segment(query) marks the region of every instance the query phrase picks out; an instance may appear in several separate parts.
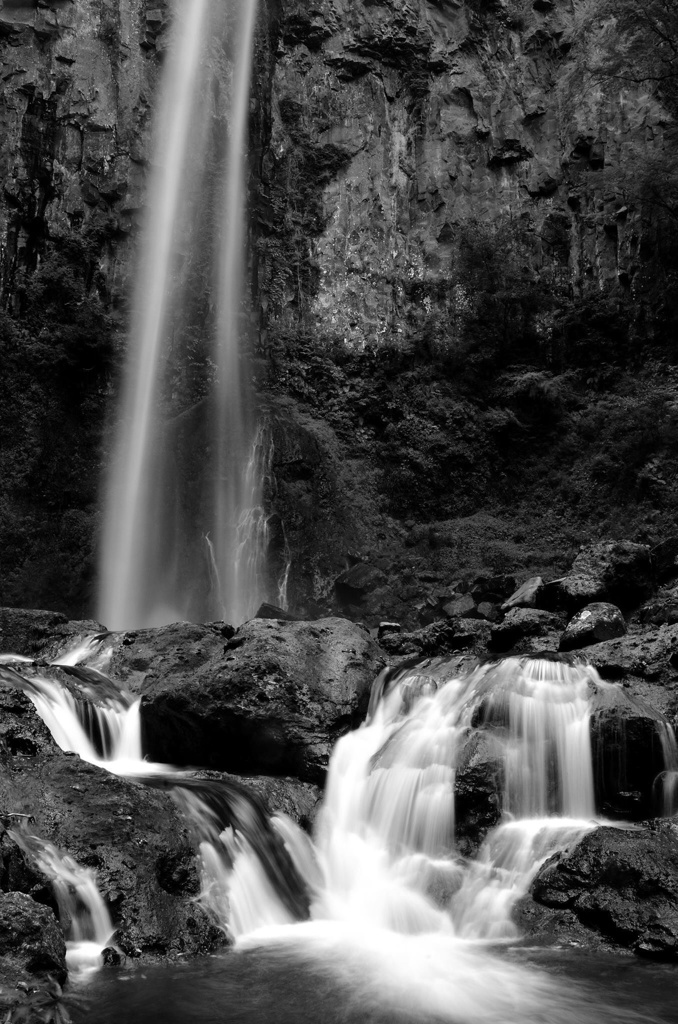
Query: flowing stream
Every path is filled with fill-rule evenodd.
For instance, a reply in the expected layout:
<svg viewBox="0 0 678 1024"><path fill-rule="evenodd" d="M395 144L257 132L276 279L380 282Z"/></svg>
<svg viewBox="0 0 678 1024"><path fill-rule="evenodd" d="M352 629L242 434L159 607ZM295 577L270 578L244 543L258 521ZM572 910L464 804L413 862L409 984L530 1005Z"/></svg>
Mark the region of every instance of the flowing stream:
<svg viewBox="0 0 678 1024"><path fill-rule="evenodd" d="M238 624L251 615L266 596L266 519L262 507L262 489L270 452L257 425L243 343L248 319L244 265L245 159L256 0L230 0L224 4L201 0L176 0L172 39L160 86L154 160L148 183L148 216L140 254L130 342L122 390L117 443L107 478L98 617L114 629L159 625L179 619L201 621L221 619Z"/></svg>
<svg viewBox="0 0 678 1024"><path fill-rule="evenodd" d="M240 954L289 963L309 976L331 974L337 987L353 986L377 1013L347 1019L450 1021L466 1024L565 1024L642 1019L630 1012L586 1007L586 1000L544 973L492 952L519 937L511 911L546 858L602 824L596 817L589 731L589 683L599 681L594 669L553 660L510 658L458 674L446 660L434 661L381 676L374 685L367 722L338 741L330 765L325 796L313 841L285 815L272 816L239 782L216 780L143 760L138 700L121 692L94 666L106 664L105 637L79 649L83 661L63 668L84 697L81 701L48 675L29 674L22 663L0 670L1 677L26 690L61 746L116 774L169 790L193 827L201 860L203 909L233 938ZM497 821L475 855L461 854L454 805L465 773L480 753L493 767L499 800ZM34 838L35 860L65 889L83 892L71 861Z"/></svg>

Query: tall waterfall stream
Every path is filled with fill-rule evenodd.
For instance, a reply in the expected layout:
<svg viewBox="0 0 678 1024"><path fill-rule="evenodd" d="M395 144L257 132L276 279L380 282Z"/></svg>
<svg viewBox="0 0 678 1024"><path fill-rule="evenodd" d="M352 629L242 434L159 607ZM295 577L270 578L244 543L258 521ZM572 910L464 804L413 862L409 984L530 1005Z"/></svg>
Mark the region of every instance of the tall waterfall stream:
<svg viewBox="0 0 678 1024"><path fill-rule="evenodd" d="M244 266L247 125L256 0L213 3L208 0L176 0L173 39L164 64L155 134L155 154L148 185L148 212L141 247L115 449L108 472L99 584L99 617L113 629L154 626L180 620L244 622L268 596L265 575L267 539L262 493L270 455L270 439L256 418L245 354L248 318Z"/></svg>
<svg viewBox="0 0 678 1024"><path fill-rule="evenodd" d="M105 643L96 638L58 661L71 667L83 690L98 694L98 704L79 700L53 678L25 672L20 660L0 669L3 679L25 690L60 746L115 774L169 790L193 827L201 865L202 908L234 939L237 953L269 957L273 976L281 960L309 977L333 975L338 989L360 993L362 1011L339 1020L453 1021L457 1024L554 1024L651 1019L617 1007L608 1009L544 973L496 952L520 938L510 912L545 859L603 823L595 815L587 682L598 675L588 666L535 658L508 658L458 675L445 660L429 661L376 679L366 723L338 741L331 760L324 799L313 840L283 814L269 818L239 783L200 778L199 774L145 761L141 744L140 701L119 690L98 670L106 665ZM38 837L16 831L16 838L55 884L60 902L73 922L69 944L71 965L96 964L102 947L116 941L92 875ZM495 745L501 778L501 817L473 859L461 855L455 843L455 776L468 737L483 736Z"/></svg>

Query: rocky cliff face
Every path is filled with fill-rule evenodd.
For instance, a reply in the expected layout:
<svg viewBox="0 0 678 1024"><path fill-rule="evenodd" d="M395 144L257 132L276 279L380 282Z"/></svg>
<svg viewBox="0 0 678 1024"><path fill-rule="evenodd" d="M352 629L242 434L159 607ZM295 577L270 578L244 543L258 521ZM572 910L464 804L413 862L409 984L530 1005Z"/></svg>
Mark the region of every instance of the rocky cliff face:
<svg viewBox="0 0 678 1024"><path fill-rule="evenodd" d="M642 190L649 168L672 156L671 120L648 90L590 77L572 0L387 0L383 2L267 0L260 7L251 110L250 262L262 408L272 420L276 452L270 503L281 517L279 562L290 551L292 604L303 612L362 611L333 588L337 574L355 561L368 561L382 578L384 611L427 598L422 573L436 586L463 569L544 569L563 562L576 544L597 531L657 540L670 518L678 450L669 341L678 310L672 216ZM146 201L152 110L172 6L163 0L6 0L0 9L2 147L0 155L5 410L2 472L8 485L2 506L4 602L89 611L103 431L124 338L140 215Z"/></svg>
<svg viewBox="0 0 678 1024"><path fill-rule="evenodd" d="M468 262L500 263L491 269L508 283L567 298L604 293L621 302L631 289L636 302L650 286L638 258L644 243L654 241L651 223L624 201L619 174L637 146L661 151L664 133L663 113L644 86L619 93L618 84L593 88L576 63L578 45L572 0L478 2L474 0L386 0L370 4L335 0L316 4L282 3L272 93L272 132L262 174L263 198L280 214L281 188L295 261L279 263L275 246L261 242L267 320L296 315L301 306L314 328L329 339L356 346L404 342L414 329L428 328L447 347L463 343L464 325L472 314L481 267ZM534 328L542 345L549 345L551 324L547 315Z"/></svg>
<svg viewBox="0 0 678 1024"><path fill-rule="evenodd" d="M8 0L0 5L0 132L0 214L2 307L1 324L3 406L0 417L3 440L0 467L4 483L0 515L2 535L2 592L13 605L43 601L54 607L91 607L91 584L104 427L118 352L124 335L139 211L144 206L152 104L167 13L165 3L54 0Z"/></svg>
<svg viewBox="0 0 678 1024"><path fill-rule="evenodd" d="M52 245L73 236L98 242L92 282L103 300L112 299L116 304L129 298L130 252L129 238L137 226L137 215L145 203L144 170L149 159L149 126L157 70L156 49L167 15L165 2L89 0L75 4L68 0L44 3L33 0L5 0L0 11L0 31L3 87L1 116L3 138L1 172L3 192L0 226L3 237L3 280L6 304L20 303L26 273L33 271Z"/></svg>
<svg viewBox="0 0 678 1024"><path fill-rule="evenodd" d="M335 1L310 5L291 2L268 6L274 63L268 77L269 131L260 156L253 206L261 348L273 366L269 388L286 396L278 413L278 500L297 567L290 580L300 603L337 601L330 575L357 558L397 568L396 592L424 601L426 594L417 574L435 571L443 584L465 564L495 571L522 566L545 540L556 564L600 523L600 507L626 510L603 521L608 532L653 530L650 514L663 517L666 470L675 457L670 395L651 382L636 388L641 364L665 359L676 316L676 264L667 212L643 190L641 179L671 154L670 119L646 88L591 76L574 5L569 1L386 0L375 4ZM403 613L393 590L382 606ZM484 534L484 551L473 550L477 533ZM479 524L476 517L489 511L499 518Z"/></svg>

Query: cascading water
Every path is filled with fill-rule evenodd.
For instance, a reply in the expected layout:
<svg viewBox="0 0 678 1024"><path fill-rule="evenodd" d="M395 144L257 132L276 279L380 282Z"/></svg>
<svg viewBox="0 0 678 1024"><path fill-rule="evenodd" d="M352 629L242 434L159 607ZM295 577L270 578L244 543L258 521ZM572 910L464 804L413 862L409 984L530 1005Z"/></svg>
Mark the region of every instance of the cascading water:
<svg viewBox="0 0 678 1024"><path fill-rule="evenodd" d="M670 724L666 722L661 724L660 737L665 769L658 779L658 784L661 794L659 803L664 816L670 816L678 814L678 745L675 734Z"/></svg>
<svg viewBox="0 0 678 1024"><path fill-rule="evenodd" d="M24 830L10 829L9 834L26 855L52 883L59 907L61 922L67 939L67 963L70 970L96 967L101 964L101 952L110 944L114 934L114 928L107 908L97 887L95 874L91 869L82 867L70 856L57 849L53 844Z"/></svg>
<svg viewBox="0 0 678 1024"><path fill-rule="evenodd" d="M111 744L103 755L96 743L82 740L84 714L54 679L28 678L21 662L13 669L0 668L0 676L43 700L41 715L62 729L61 744L115 773L170 790L194 828L202 863L202 905L236 940L239 950L286 948L302 962L331 963L371 995L407 1018L482 1024L549 1024L634 1019L617 1010L608 1018L597 1009L591 1014L549 977L496 957L486 945L516 938L510 912L545 859L603 823L596 819L590 736L589 687L601 685L594 668L551 660L511 658L457 674L451 663L436 661L384 675L375 684L366 725L339 740L332 758L315 844L284 815L270 820L258 800L236 781L207 778L141 760L141 749ZM460 852L454 802L467 767L481 748L499 796L496 819L473 858ZM90 695L100 688L102 721L92 732L123 735L122 719L134 720L136 703L123 695L117 702L97 671L83 664L65 669ZM676 742L668 727L665 749L670 756ZM97 650L94 656L103 664L106 650Z"/></svg>
<svg viewBox="0 0 678 1024"><path fill-rule="evenodd" d="M113 629L158 625L179 619L244 621L266 597L261 441L256 425L241 343L246 310L244 273L245 143L247 125L256 0L234 0L218 5L205 0L177 0L173 44L165 64L157 129L156 161L149 182L149 218L142 245L118 440L107 483L100 577L99 617Z"/></svg>

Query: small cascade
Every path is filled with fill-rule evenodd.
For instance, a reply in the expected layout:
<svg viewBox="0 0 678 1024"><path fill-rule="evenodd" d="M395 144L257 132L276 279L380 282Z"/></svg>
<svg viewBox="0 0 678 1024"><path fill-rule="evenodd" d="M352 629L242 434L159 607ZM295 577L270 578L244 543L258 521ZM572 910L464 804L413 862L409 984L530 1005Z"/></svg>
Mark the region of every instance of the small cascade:
<svg viewBox="0 0 678 1024"><path fill-rule="evenodd" d="M673 729L668 722L658 723L665 769L657 779L657 787L660 791L658 802L662 815L668 817L678 814L678 743Z"/></svg>
<svg viewBox="0 0 678 1024"><path fill-rule="evenodd" d="M230 933L300 920L308 917L309 903L306 883L297 866L305 843L296 837L294 824L286 818L270 819L264 804L236 779L202 779L195 773L145 760L142 753L140 699L119 689L104 674L88 666L71 664L75 656L61 658L59 668L88 699L79 701L58 678L51 678L34 669L30 674L0 664L0 680L26 693L62 750L76 752L83 760L123 777L156 788L167 790L192 827L199 850L202 886L199 902L217 925ZM77 647L83 658L93 649L87 642ZM286 847L296 844L296 860Z"/></svg>
<svg viewBox="0 0 678 1024"><path fill-rule="evenodd" d="M125 768L142 761L141 736L140 699L117 689L105 676L93 669L76 669L62 661L59 666L69 675L68 668L72 668L74 679L90 696L94 692L94 700L78 700L59 680L35 671L30 674L21 674L8 667L0 667L0 680L24 691L49 729L56 743L62 750L73 752L89 763L106 766L111 771L113 764L120 767L119 774L125 774Z"/></svg>
<svg viewBox="0 0 678 1024"><path fill-rule="evenodd" d="M307 884L289 853L280 829L273 824L263 803L250 791L233 779L208 780L192 776L188 773L174 772L160 784L157 776L140 780L150 785L167 785L175 802L192 826L200 851L201 886L200 903L214 922L230 934L236 935L256 928L294 922L307 917L309 912ZM293 823L287 822L288 832L294 829Z"/></svg>
<svg viewBox="0 0 678 1024"><path fill-rule="evenodd" d="M366 727L340 740L333 756L318 841L326 881L317 908L324 917L363 917L377 925L412 934L436 930L474 938L507 938L515 934L509 912L545 858L592 828L595 809L587 695L591 669L549 661L508 659L450 679L445 661L417 667L394 678L376 700ZM486 731L500 752L504 767L503 820L489 836L471 867L455 850L455 775L473 736ZM437 889L451 894L443 910L429 895Z"/></svg>
<svg viewBox="0 0 678 1024"><path fill-rule="evenodd" d="M0 676L29 693L61 744L114 773L169 792L192 827L201 864L201 906L242 948L282 943L303 955L341 961L356 973L373 970L388 981L388 997L450 1020L449 1007L465 1006L463 1021L486 1024L515 1020L566 1024L570 1019L559 990L559 1008L545 1017L550 981L496 958L477 944L505 942L518 937L511 913L545 859L606 822L596 819L591 756L589 690L601 683L593 667L522 656L459 671L457 663L438 659L381 674L373 688L367 722L338 741L329 768L326 791L314 842L285 816L270 817L264 803L243 783L227 776L216 778L144 761L136 725L139 705L98 671L81 664L60 667L82 691L99 697L89 720L59 681L0 666ZM92 922L70 932L74 951L110 942L110 922L102 916L94 878L44 841L24 835L21 841L59 890L61 899L88 906L87 914L64 901L63 919ZM497 823L485 833L474 857L461 853L456 803L458 787L471 758L476 771L486 764L498 797ZM668 726L663 739L667 778L676 774L676 740Z"/></svg>
<svg viewBox="0 0 678 1024"><path fill-rule="evenodd" d="M69 648L52 661L51 665L73 667L86 660L92 667L103 668L111 653L101 646L103 641L108 634L106 632L86 637L79 643Z"/></svg>
<svg viewBox="0 0 678 1024"><path fill-rule="evenodd" d="M102 962L101 952L110 945L115 931L105 904L97 887L95 873L91 869L82 867L69 855L60 851L51 843L26 831L9 829L9 834L30 860L52 883L59 907L61 924L66 937L68 970L80 970L99 966Z"/></svg>

